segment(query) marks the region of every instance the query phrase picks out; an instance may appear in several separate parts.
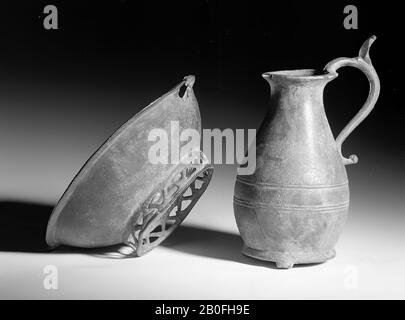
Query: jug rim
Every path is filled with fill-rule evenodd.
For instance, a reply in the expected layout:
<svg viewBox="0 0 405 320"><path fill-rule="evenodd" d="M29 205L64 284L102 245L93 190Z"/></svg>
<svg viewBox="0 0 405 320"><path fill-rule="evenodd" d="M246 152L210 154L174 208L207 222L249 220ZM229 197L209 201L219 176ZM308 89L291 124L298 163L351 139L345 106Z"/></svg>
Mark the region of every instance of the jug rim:
<svg viewBox="0 0 405 320"><path fill-rule="evenodd" d="M302 81L324 80L328 80L336 77L338 75L315 69L288 69L290 70L271 71L263 73L262 76L266 80L275 78L284 79L288 79Z"/></svg>

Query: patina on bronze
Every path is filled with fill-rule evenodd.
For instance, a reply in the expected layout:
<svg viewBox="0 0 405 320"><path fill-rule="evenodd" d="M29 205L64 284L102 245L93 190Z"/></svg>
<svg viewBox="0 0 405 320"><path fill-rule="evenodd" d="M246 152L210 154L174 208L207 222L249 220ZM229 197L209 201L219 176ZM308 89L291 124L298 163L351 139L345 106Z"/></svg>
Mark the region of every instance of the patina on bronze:
<svg viewBox="0 0 405 320"><path fill-rule="evenodd" d="M377 37L373 36L364 43L359 52L359 57L335 59L326 65L324 72L319 73L311 69L269 72L262 74L271 86L270 108L258 132L256 140L256 169L253 175L237 176L234 194L234 211L238 227L244 242L243 253L254 258L276 262L277 268L291 268L294 264L322 262L335 256L334 248L346 220L349 204L349 189L345 165L357 163L358 159L354 154L347 158L341 154L341 145L347 137L372 110L378 98L380 89L379 79L369 57L369 48ZM359 112L344 128L335 141L327 120L323 103L323 91L327 83L337 77L336 70L345 66L352 66L364 72L370 82L370 91L367 100Z"/></svg>
<svg viewBox="0 0 405 320"><path fill-rule="evenodd" d="M205 190L210 181L213 169L201 152L193 153L193 157L189 157L187 162L156 164L149 162L148 153L153 142L148 140L148 135L152 129L158 128L170 133L172 122L177 121L181 133L183 129L193 129L201 133L201 120L197 101L193 91L194 76L187 76L179 85L152 103L118 129L88 160L71 183L54 209L48 224L46 241L52 248L61 244L78 247L91 248L112 246L123 243L132 249L131 254L138 256L145 254L162 242L185 218Z"/></svg>

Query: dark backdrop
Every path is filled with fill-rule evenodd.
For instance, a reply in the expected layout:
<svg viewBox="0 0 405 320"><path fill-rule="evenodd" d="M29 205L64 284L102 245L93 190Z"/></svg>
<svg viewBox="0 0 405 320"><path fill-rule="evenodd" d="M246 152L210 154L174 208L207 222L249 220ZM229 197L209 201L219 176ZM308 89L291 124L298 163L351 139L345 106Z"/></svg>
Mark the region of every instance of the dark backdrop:
<svg viewBox="0 0 405 320"><path fill-rule="evenodd" d="M361 161L355 169L349 168L349 174L363 183L394 184L392 191L399 198L404 179L403 103L399 103L399 89L402 85L399 76L402 57L399 8L386 2L349 3L345 2L270 1L40 1L1 1L0 38L0 171L1 175L0 194L2 198L41 199L53 202L60 196L69 181L87 158L116 128L142 108L179 82L185 74L196 74L195 90L199 101L204 128L257 128L267 108L269 91L267 83L259 76L266 71L300 68L322 68L331 59L342 56L355 57L363 41L374 33L378 38L371 50L371 57L382 83L381 96L373 112L348 139L343 147L345 155L356 153ZM339 73L339 77L326 87L325 104L330 124L335 135L359 109L368 94L368 83L359 70L344 68ZM55 4L59 11L59 30L44 30L42 9L47 4ZM356 4L359 14L359 30L345 30L343 8L348 4Z"/></svg>

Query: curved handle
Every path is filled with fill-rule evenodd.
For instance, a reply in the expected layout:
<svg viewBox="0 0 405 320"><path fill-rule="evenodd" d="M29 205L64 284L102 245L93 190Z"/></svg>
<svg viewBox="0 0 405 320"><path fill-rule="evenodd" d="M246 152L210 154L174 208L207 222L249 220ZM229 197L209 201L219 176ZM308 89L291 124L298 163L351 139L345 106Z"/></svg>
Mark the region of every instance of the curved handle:
<svg viewBox="0 0 405 320"><path fill-rule="evenodd" d="M359 161L357 155L352 155L348 158L345 158L342 154L341 148L342 144L350 134L368 115L372 110L378 98L380 90L380 82L377 74L370 60L369 51L372 44L376 39L376 36L372 36L364 42L359 52L359 56L355 58L338 58L331 61L325 66L324 70L331 74L337 75L336 70L342 67L347 66L358 68L366 75L370 85L369 95L363 106L350 122L345 126L336 139L339 152L343 160L344 165L355 164Z"/></svg>

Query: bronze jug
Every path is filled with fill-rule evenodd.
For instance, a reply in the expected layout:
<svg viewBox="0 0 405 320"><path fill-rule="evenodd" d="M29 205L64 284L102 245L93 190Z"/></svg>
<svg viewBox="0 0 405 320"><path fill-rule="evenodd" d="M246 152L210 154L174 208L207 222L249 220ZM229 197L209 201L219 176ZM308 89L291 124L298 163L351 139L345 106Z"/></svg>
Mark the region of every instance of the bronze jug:
<svg viewBox="0 0 405 320"><path fill-rule="evenodd" d="M338 58L328 63L321 74L312 69L268 72L262 74L271 86L270 108L257 134L256 141L256 169L252 175L237 175L234 194L234 213L244 245L242 251L245 255L259 259L275 262L278 268L291 268L294 264L323 262L335 256L334 247L343 228L349 208L349 188L345 165L355 164L358 160L355 154L346 159L341 152L341 145L347 137L372 110L378 98L380 89L379 79L369 57L369 49L376 37L374 36L365 41L357 58ZM326 116L323 103L323 93L325 85L338 76L336 70L344 66L353 66L364 72L370 82L370 91L366 102L357 114L344 128L335 141Z"/></svg>

